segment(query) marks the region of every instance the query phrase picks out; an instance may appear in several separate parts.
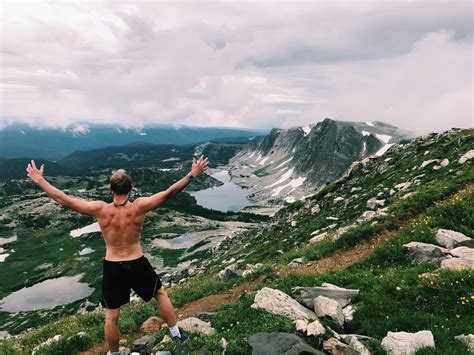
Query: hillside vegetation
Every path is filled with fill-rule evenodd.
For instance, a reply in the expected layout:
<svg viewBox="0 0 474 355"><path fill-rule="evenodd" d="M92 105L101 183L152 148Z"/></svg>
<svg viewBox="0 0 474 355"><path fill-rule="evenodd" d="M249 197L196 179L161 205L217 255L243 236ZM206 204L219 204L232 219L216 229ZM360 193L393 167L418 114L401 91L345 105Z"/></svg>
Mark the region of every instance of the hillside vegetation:
<svg viewBox="0 0 474 355"><path fill-rule="evenodd" d="M400 146L394 146L382 157L365 159L353 165L344 178L330 183L311 197L289 204L278 212L269 223L262 223L260 227L224 240L213 250L214 254L205 264L207 272L169 290L170 296L180 315L191 303L198 311L212 311L210 325L215 330L213 335L194 334L187 344L186 351L192 353L206 350L218 354L226 347L226 354L250 354L264 336L254 336L260 332L296 334L308 347L332 353L338 353L328 348L335 338L345 339L343 334L357 334L365 349L374 354L386 354L381 342L389 332L415 332L426 330L432 332L435 347L418 349L417 354L469 354L468 345L454 337L472 332L474 328L474 273L472 266L440 267L441 259L448 258L449 250L444 250L442 257L434 253L421 263L402 246L413 241L439 245L438 229L446 229L462 233L467 237L474 238L474 169L473 162L474 138L470 130L452 130L441 134L431 134ZM103 351L103 313L85 311L50 323L0 344L0 352L11 353L29 352L37 346L37 354L73 353L86 350ZM314 287L329 283L359 292L350 302L354 311L341 322L331 317L318 317L325 332L309 335L298 322L277 310L270 312L255 305L268 289L296 298L295 287ZM145 320L157 313L154 305L136 301L123 308L120 324L126 347L132 348L135 340L143 335L140 327ZM152 351L167 349L173 352L177 350L173 343L159 343L168 332L165 328L148 330L157 339ZM202 301L215 294L213 305ZM342 354L357 354L353 347ZM246 291L232 293L233 288Z"/></svg>

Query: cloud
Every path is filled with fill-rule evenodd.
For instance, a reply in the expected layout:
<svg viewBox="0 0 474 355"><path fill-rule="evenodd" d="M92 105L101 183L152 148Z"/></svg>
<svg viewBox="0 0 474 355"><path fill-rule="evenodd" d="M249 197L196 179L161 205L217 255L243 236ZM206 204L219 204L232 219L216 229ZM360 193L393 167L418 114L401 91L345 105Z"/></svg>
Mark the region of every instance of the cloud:
<svg viewBox="0 0 474 355"><path fill-rule="evenodd" d="M7 2L3 3L0 86L0 122L27 122L38 125L63 126L77 122L114 123L137 127L153 123L169 123L175 125L230 126L262 128L295 126L318 121L326 117L356 121L379 120L419 132L473 126L472 86L472 2L381 1L377 2L209 2L203 3L107 2L43 2L29 3Z"/></svg>

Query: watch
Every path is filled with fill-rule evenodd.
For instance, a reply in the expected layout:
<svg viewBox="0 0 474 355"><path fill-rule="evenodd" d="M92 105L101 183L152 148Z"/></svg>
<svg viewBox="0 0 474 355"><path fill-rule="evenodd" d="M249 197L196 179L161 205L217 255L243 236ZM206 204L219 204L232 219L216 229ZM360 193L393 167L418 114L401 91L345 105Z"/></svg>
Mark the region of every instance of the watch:
<svg viewBox="0 0 474 355"><path fill-rule="evenodd" d="M186 175L186 177L190 183L191 182L193 181L195 177L191 174L190 173Z"/></svg>

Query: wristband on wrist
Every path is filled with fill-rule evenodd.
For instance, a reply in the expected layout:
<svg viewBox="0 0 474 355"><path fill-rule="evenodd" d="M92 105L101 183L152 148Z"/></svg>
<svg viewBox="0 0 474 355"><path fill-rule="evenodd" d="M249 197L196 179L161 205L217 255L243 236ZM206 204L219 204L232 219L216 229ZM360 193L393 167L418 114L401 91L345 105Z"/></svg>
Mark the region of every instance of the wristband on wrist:
<svg viewBox="0 0 474 355"><path fill-rule="evenodd" d="M191 182L193 181L195 177L190 173L186 175L187 180L190 182Z"/></svg>

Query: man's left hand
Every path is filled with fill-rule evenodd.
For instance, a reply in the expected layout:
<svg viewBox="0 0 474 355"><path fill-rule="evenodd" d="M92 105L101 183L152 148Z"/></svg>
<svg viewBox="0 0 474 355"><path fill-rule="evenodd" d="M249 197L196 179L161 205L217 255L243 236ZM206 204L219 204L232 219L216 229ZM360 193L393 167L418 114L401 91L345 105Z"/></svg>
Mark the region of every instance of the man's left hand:
<svg viewBox="0 0 474 355"><path fill-rule="evenodd" d="M28 177L32 179L35 183L37 183L43 178L44 168L44 164L41 165L40 169L37 169L36 165L34 160L31 160L31 163L29 163L26 169Z"/></svg>

